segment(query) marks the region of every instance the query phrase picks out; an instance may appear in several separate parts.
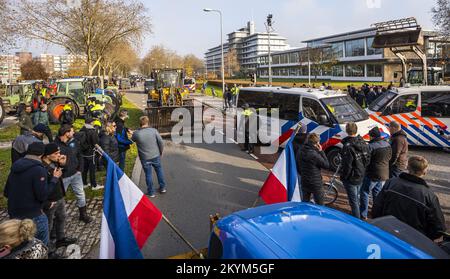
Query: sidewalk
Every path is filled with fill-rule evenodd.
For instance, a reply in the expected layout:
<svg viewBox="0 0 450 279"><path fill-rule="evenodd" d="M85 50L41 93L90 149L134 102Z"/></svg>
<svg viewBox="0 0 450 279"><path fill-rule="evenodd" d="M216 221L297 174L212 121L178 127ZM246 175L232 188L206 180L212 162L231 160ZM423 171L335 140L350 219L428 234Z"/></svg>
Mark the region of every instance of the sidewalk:
<svg viewBox="0 0 450 279"><path fill-rule="evenodd" d="M219 97L214 97L206 95L203 95L199 93L194 93L196 94L191 94L191 97L207 106L218 110L224 112L224 99ZM235 112L235 109L227 109L227 112L233 114L234 116Z"/></svg>

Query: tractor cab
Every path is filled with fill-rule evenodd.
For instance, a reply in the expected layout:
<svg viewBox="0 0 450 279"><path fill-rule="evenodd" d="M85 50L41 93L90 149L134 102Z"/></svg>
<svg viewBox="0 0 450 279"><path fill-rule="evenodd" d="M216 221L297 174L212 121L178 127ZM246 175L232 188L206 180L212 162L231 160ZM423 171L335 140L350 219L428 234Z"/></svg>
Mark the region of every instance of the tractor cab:
<svg viewBox="0 0 450 279"><path fill-rule="evenodd" d="M151 77L154 81L154 90L149 90L148 99L148 107L163 106L183 106L183 98L185 98L189 92L189 91L184 88L184 71L181 69L156 69L151 73Z"/></svg>
<svg viewBox="0 0 450 279"><path fill-rule="evenodd" d="M28 82L24 82L16 84L11 84L7 86L5 95L2 99L3 105L6 113L17 112L21 105L31 104L34 90L33 88L33 84Z"/></svg>

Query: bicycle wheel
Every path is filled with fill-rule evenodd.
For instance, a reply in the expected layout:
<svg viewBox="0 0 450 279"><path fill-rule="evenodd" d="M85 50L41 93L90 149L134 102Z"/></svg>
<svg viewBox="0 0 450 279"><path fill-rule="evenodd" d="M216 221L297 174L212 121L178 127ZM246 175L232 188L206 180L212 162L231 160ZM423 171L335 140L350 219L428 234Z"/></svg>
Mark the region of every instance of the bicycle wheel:
<svg viewBox="0 0 450 279"><path fill-rule="evenodd" d="M337 199L339 194L338 191L338 189L333 185L329 183L326 183L324 186L324 201L325 205L330 205L334 203Z"/></svg>

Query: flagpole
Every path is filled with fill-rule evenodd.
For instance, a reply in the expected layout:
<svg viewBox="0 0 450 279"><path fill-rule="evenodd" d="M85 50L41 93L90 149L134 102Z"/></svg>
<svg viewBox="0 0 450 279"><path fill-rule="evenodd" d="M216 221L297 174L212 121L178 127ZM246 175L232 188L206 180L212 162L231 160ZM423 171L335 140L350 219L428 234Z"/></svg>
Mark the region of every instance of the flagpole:
<svg viewBox="0 0 450 279"><path fill-rule="evenodd" d="M163 219L169 226L192 250L193 251L201 258L199 259L204 259L204 257L201 252L196 249L181 233L167 218L163 213L162 217Z"/></svg>

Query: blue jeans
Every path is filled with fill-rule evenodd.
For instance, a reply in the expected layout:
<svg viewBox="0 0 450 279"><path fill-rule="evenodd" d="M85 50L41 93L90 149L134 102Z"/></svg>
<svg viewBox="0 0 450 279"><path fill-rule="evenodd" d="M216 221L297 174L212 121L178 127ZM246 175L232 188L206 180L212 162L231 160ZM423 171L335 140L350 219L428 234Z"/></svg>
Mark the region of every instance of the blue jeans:
<svg viewBox="0 0 450 279"><path fill-rule="evenodd" d="M72 176L65 178L63 178L63 182L65 191L67 191L68 187L71 186L77 200L77 207L81 208L86 206L86 201L85 197L84 186L82 178L82 173L78 172Z"/></svg>
<svg viewBox="0 0 450 279"><path fill-rule="evenodd" d="M350 206L352 211L352 215L357 218L359 219L360 217L359 193L361 188L361 184L357 185L352 184L346 181L347 182L343 182L344 187L347 193Z"/></svg>
<svg viewBox="0 0 450 279"><path fill-rule="evenodd" d="M126 154L126 150L122 151L123 150L119 150L119 167L123 172L125 168Z"/></svg>
<svg viewBox="0 0 450 279"><path fill-rule="evenodd" d="M35 237L40 240L47 246L48 246L49 242L49 230L48 219L46 215L42 214L38 216L33 218L33 220L36 225L36 233Z"/></svg>
<svg viewBox="0 0 450 279"><path fill-rule="evenodd" d="M145 173L147 187L148 191L147 194L152 195L155 193L154 190L153 185L152 168L154 168L156 172L158 180L160 186L160 190L161 190L165 189L166 185L162 168L160 157L156 157L156 158L142 162L143 169Z"/></svg>
<svg viewBox="0 0 450 279"><path fill-rule="evenodd" d="M368 214L369 195L372 191L372 199L374 202L376 198L381 191L385 183L385 181L373 181L368 178L368 177L365 177L360 193L360 210L361 218L367 218Z"/></svg>

